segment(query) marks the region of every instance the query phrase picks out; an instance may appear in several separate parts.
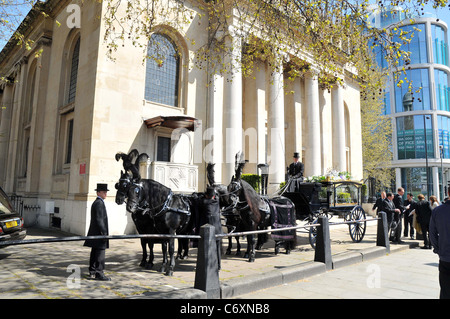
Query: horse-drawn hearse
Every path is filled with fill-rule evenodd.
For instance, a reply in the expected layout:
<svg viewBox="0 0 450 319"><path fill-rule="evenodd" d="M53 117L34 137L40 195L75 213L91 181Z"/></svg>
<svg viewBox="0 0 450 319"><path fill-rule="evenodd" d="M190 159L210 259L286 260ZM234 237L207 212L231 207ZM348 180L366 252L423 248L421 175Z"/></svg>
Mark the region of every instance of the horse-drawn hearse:
<svg viewBox="0 0 450 319"><path fill-rule="evenodd" d="M297 219L305 221L308 224L316 224L319 216L325 216L329 218L335 215L343 217L348 224L350 236L353 242L359 242L363 239L366 229L366 215L361 205L362 188L362 184L358 182L347 180L312 182L299 182L295 183L294 187L289 187L293 180L289 180L282 195L290 199L295 205ZM311 246L315 248L316 227L309 227L309 238Z"/></svg>
<svg viewBox="0 0 450 319"><path fill-rule="evenodd" d="M299 183L296 189L287 191L274 197L269 197L258 194L252 186L241 178L242 169L246 163L241 152L236 154L235 173L229 185L216 184L214 180L214 163L209 163L207 169L208 187L213 188L217 199L215 203L225 221L226 225L219 225L238 232L247 232L247 250L245 256L250 261L255 261L255 248L260 249L268 237L259 231L270 228L278 230L271 235L275 243L275 254L284 246L288 254L296 245L296 220L304 218L310 223L314 223L320 214L342 213L347 221L355 221L349 225L350 235L355 242L361 241L365 233L365 221L358 222L366 218L364 211L359 205L361 201L361 184L352 182ZM179 234L178 258L182 259L188 255L189 241L186 236L198 233L200 216L204 212L199 205L205 197L205 193L176 194L169 188L151 179L142 179L139 172L139 162L147 160L148 155L134 150L127 154L120 152L116 154L116 161L122 160L124 169L116 186L116 204L125 204L136 226L137 231L142 234L160 234L165 236L158 238L142 238L141 243L143 252L141 265L149 269L153 266L153 243L161 243L163 255L162 271L171 276L175 266L174 236ZM315 227L310 227L310 243L314 248L315 240ZM231 249L231 237L229 237L228 253ZM150 256L147 255L146 246L150 248Z"/></svg>

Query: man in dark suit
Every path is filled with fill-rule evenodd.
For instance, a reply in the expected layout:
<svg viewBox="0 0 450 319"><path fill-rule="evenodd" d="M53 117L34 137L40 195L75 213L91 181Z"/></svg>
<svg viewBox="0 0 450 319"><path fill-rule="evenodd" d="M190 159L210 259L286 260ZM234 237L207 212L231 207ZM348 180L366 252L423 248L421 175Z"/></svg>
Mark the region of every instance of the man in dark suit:
<svg viewBox="0 0 450 319"><path fill-rule="evenodd" d="M408 230L409 228L410 238L414 240L414 234L413 217L411 213L414 209L416 203L413 198L413 194L408 192L407 197L407 198L404 202L404 206L410 207L404 211L404 237L408 237Z"/></svg>
<svg viewBox="0 0 450 319"><path fill-rule="evenodd" d="M297 152L295 152L293 158L293 163L290 164L288 172L290 178L299 178L303 179L304 169L304 164L299 161L299 153Z"/></svg>
<svg viewBox="0 0 450 319"><path fill-rule="evenodd" d="M300 187L299 184L304 181L303 180L304 168L304 164L299 161L299 153L295 152L293 157L293 161L288 168L288 172L289 184L287 187L287 191L290 192L298 192Z"/></svg>
<svg viewBox="0 0 450 319"><path fill-rule="evenodd" d="M398 188L398 192L394 197L393 202L395 207L400 211L394 215L394 219L396 223L397 226L395 230L394 235L393 241L397 243L401 243L402 227L402 215L406 210L410 208L410 206L404 206L404 199L403 201L404 189L401 187Z"/></svg>
<svg viewBox="0 0 450 319"><path fill-rule="evenodd" d="M389 232L387 233L391 233L391 229L396 229L396 224L394 218L396 213L400 213L400 210L396 208L393 202L394 195L390 192L388 192L384 201L383 202L382 209L379 211L384 211L386 214Z"/></svg>
<svg viewBox="0 0 450 319"><path fill-rule="evenodd" d="M419 223L422 231L422 235L424 240L424 244L423 249L431 249L431 243L429 237L429 226L432 213L431 207L429 201L425 201L425 196L419 193L418 197L419 201L415 205L415 210L417 222Z"/></svg>
<svg viewBox="0 0 450 319"><path fill-rule="evenodd" d="M378 212L382 211L382 208L383 202L386 197L386 192L382 191L381 193L381 197L380 197L377 199L375 204L374 204L372 209L375 210L376 210L376 214L378 214Z"/></svg>
<svg viewBox="0 0 450 319"><path fill-rule="evenodd" d="M92 236L109 235L108 226L108 221L106 208L104 202L108 192L107 184L97 184L97 197L91 207L91 218L89 230L87 235ZM105 268L105 251L109 246L109 240L105 239L89 239L85 241L84 246L91 247L91 250L89 266L89 278L92 279L105 281L109 281L111 278L106 277L103 272Z"/></svg>

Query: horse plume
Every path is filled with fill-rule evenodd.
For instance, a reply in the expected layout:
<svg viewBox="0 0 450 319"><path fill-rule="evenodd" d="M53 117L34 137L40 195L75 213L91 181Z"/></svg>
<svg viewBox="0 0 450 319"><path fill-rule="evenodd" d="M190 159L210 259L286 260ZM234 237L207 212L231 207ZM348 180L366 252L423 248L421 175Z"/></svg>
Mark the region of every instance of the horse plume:
<svg viewBox="0 0 450 319"><path fill-rule="evenodd" d="M145 159L146 160L150 157L145 153L139 154L139 150L133 149L128 153L130 154L126 154L122 152L118 152L115 156L116 161L119 161L121 158L123 162L123 166L126 172L130 171L132 173L134 181L135 180L140 180L141 176L139 170L139 163Z"/></svg>

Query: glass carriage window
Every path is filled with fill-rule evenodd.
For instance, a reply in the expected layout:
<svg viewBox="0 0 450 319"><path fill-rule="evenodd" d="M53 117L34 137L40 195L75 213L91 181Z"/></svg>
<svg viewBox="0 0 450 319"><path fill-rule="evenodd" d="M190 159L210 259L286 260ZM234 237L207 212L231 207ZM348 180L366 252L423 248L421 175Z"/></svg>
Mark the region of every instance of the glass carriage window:
<svg viewBox="0 0 450 319"><path fill-rule="evenodd" d="M154 102L172 106L178 106L178 80L180 59L176 47L168 37L160 34L153 34L150 39L148 47L148 56L146 68L145 99Z"/></svg>

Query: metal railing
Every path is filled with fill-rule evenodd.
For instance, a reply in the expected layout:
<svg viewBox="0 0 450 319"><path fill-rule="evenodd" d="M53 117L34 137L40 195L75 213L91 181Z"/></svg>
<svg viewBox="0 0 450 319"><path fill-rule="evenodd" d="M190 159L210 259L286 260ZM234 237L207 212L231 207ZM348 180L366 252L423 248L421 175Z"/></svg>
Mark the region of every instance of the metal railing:
<svg viewBox="0 0 450 319"><path fill-rule="evenodd" d="M378 221L376 246L381 246L385 247L387 253L389 253L389 245L387 221L385 212L380 212L378 218L365 219L353 221L349 221L330 223L327 217L322 216L318 218L318 223L273 229L229 233L225 234L215 234L215 230L214 226L208 224L201 226L199 235L146 234L122 235L96 236L80 236L49 238L42 238L26 240L14 240L6 242L0 242L0 246L23 245L43 243L59 242L80 241L90 239L104 239L115 240L145 238L199 239L198 247L194 288L199 289L206 292L208 298L220 298L221 288L220 289L216 241L227 237L244 236L265 233L271 233L302 228L307 228L316 227L317 231L314 261L324 263L327 270L331 269L332 265L331 245L330 232L329 227L335 225L360 223L368 221Z"/></svg>

